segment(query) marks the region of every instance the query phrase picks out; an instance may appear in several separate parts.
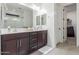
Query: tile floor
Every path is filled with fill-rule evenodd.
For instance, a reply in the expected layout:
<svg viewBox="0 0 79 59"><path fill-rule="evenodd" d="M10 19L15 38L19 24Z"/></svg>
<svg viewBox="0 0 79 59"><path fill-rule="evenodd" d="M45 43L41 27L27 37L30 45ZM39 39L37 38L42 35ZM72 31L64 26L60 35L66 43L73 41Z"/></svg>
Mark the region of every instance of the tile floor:
<svg viewBox="0 0 79 59"><path fill-rule="evenodd" d="M76 42L75 38L68 38L66 42L58 44L57 47L48 53L46 54L49 55L79 55L79 48L76 47Z"/></svg>

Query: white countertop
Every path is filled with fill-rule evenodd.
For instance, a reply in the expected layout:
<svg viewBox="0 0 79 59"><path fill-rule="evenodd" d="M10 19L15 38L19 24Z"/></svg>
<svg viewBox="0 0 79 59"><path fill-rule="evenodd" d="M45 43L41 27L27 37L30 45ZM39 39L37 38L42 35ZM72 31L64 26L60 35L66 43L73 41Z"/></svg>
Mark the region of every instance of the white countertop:
<svg viewBox="0 0 79 59"><path fill-rule="evenodd" d="M0 29L0 35L11 34L17 33L28 32L41 31L45 30L44 29L40 30L28 29L24 29L20 28L22 29L18 29L14 30L16 29L11 29L10 31L7 29Z"/></svg>

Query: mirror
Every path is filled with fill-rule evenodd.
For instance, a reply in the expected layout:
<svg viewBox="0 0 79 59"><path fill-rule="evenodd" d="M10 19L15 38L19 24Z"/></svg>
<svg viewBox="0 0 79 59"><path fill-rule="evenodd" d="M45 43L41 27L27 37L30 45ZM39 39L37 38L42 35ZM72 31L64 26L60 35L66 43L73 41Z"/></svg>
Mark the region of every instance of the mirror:
<svg viewBox="0 0 79 59"><path fill-rule="evenodd" d="M41 25L46 25L46 14L42 14L44 15L41 15Z"/></svg>
<svg viewBox="0 0 79 59"><path fill-rule="evenodd" d="M36 16L36 23L37 27L39 25L46 25L46 14L41 14L43 15Z"/></svg>
<svg viewBox="0 0 79 59"><path fill-rule="evenodd" d="M26 28L34 26L33 25L33 10L32 9L21 5L16 3L7 3L2 5L4 6L2 7L3 9L2 8L3 12L3 16L2 20L4 20L4 27L3 25L4 28L8 28L8 26L12 28Z"/></svg>
<svg viewBox="0 0 79 59"><path fill-rule="evenodd" d="M36 25L40 25L40 16L36 16Z"/></svg>

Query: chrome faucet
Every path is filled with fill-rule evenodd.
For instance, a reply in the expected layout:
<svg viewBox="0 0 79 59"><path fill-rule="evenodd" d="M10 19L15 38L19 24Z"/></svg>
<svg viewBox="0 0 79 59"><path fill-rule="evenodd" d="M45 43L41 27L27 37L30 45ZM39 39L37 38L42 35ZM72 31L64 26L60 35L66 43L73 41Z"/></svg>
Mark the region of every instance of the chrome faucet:
<svg viewBox="0 0 79 59"><path fill-rule="evenodd" d="M38 25L37 30L39 30L39 26Z"/></svg>
<svg viewBox="0 0 79 59"><path fill-rule="evenodd" d="M8 28L8 32L12 31L11 30L9 25Z"/></svg>

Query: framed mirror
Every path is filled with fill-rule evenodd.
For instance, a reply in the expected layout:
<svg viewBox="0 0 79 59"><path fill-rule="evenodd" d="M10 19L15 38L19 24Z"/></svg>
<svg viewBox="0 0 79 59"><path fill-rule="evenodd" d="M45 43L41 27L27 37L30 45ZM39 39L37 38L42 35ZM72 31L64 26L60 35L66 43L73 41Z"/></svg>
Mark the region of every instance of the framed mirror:
<svg viewBox="0 0 79 59"><path fill-rule="evenodd" d="M40 25L40 16L36 16L36 25Z"/></svg>
<svg viewBox="0 0 79 59"><path fill-rule="evenodd" d="M21 5L17 3L4 3L2 7L3 9L2 10L3 14L1 15L3 15L2 19L4 23L3 26L3 28L8 28L8 26L12 28L28 28L33 26L33 10L31 8Z"/></svg>
<svg viewBox="0 0 79 59"><path fill-rule="evenodd" d="M42 14L44 15L41 15L41 25L46 25L46 14Z"/></svg>

